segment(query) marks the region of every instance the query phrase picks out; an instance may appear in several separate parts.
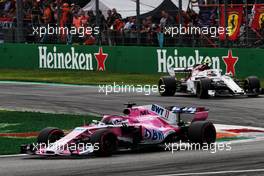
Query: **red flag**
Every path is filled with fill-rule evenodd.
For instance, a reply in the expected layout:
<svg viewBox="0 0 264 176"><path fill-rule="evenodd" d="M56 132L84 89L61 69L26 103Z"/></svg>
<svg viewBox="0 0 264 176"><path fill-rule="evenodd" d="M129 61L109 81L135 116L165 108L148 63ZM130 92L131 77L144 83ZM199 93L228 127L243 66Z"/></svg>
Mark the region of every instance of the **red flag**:
<svg viewBox="0 0 264 176"><path fill-rule="evenodd" d="M251 28L256 30L260 30L260 29L264 28L264 4L255 4L253 8L253 18L251 24Z"/></svg>
<svg viewBox="0 0 264 176"><path fill-rule="evenodd" d="M225 22L225 10L223 6L220 9L220 15L221 13L220 22L220 26L225 28L226 30L227 31L219 35L220 40L225 40L225 36L227 36L227 40L228 39L232 41L238 40L236 39L238 38L240 31L240 27L242 23L243 13L243 8L242 6L230 7L229 7L226 9L227 13L228 26L226 29Z"/></svg>
<svg viewBox="0 0 264 176"><path fill-rule="evenodd" d="M13 22L15 20L13 18L7 17L0 17L0 22Z"/></svg>

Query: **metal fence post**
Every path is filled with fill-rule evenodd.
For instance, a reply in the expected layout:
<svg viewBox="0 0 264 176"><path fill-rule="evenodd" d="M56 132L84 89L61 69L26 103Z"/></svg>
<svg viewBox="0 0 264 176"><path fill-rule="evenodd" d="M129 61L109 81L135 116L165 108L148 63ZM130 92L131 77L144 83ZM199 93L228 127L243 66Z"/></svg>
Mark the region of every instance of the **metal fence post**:
<svg viewBox="0 0 264 176"><path fill-rule="evenodd" d="M23 33L23 14L22 12L23 8L23 4L22 0L17 0L16 3L16 10L17 8L16 13L16 42L23 42L24 38Z"/></svg>
<svg viewBox="0 0 264 176"><path fill-rule="evenodd" d="M225 24L225 28L229 27L228 26L228 18L227 9L228 7L227 0L224 0L224 14ZM228 35L229 34L225 33L225 47L227 47L228 43Z"/></svg>
<svg viewBox="0 0 264 176"><path fill-rule="evenodd" d="M221 9L220 0L217 0L218 6L218 27L222 26L221 25L220 21L221 19ZM220 35L218 39L219 45L219 47L222 47L222 43L220 39Z"/></svg>
<svg viewBox="0 0 264 176"><path fill-rule="evenodd" d="M246 2L245 1L246 5L246 21L245 19L246 26L245 24L246 32L246 44L248 47L249 43L249 29L248 24L249 26L248 17L248 0L245 0Z"/></svg>
<svg viewBox="0 0 264 176"><path fill-rule="evenodd" d="M137 25L136 24L137 27L137 45L141 44L140 43L140 0L136 0L136 19L137 23L136 21Z"/></svg>
<svg viewBox="0 0 264 176"><path fill-rule="evenodd" d="M179 22L179 30L182 25L182 13L181 15L182 9L182 0L179 0L179 8L178 12ZM182 37L180 33L179 35L179 44L181 47L182 43Z"/></svg>
<svg viewBox="0 0 264 176"><path fill-rule="evenodd" d="M100 24L99 23L99 0L96 0L96 26L97 28ZM101 42L101 30L100 33L98 36L97 38L96 36L96 43L100 45L101 44L100 40ZM100 22L101 24L101 21Z"/></svg>

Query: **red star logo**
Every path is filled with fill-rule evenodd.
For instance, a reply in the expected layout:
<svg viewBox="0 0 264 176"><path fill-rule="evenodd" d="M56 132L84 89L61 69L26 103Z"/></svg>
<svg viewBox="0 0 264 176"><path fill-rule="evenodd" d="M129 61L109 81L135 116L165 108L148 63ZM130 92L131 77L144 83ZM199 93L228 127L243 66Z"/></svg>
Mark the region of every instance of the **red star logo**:
<svg viewBox="0 0 264 176"><path fill-rule="evenodd" d="M226 56L222 57L223 60L226 66L226 73L232 73L233 77L235 74L235 64L237 63L238 59L238 57L234 57L232 54L232 50L229 50L228 52L228 56Z"/></svg>
<svg viewBox="0 0 264 176"><path fill-rule="evenodd" d="M103 54L103 49L101 46L99 49L99 53L94 53L94 55L97 61L97 70L101 71L105 71L105 62L108 56L108 54L104 53Z"/></svg>

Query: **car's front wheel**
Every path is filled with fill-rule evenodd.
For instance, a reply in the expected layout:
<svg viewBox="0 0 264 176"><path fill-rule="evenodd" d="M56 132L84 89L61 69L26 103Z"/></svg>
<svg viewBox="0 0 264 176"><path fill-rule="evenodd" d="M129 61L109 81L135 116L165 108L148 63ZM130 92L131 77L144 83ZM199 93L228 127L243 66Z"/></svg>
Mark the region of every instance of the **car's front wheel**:
<svg viewBox="0 0 264 176"><path fill-rule="evenodd" d="M244 88L244 89L249 97L257 97L260 93L261 89L260 88L260 81L257 77L253 76L248 77L245 81Z"/></svg>
<svg viewBox="0 0 264 176"><path fill-rule="evenodd" d="M209 98L209 95L208 90L210 89L211 83L212 81L209 79L203 78L205 79L201 79L197 82L196 87L196 93L197 97L201 99L205 99Z"/></svg>
<svg viewBox="0 0 264 176"><path fill-rule="evenodd" d="M118 143L116 135L112 133L112 132L107 129L101 129L94 132L91 137L91 143L94 145L98 145L98 147L94 152L96 156L104 157L111 156L117 149L117 145Z"/></svg>
<svg viewBox="0 0 264 176"><path fill-rule="evenodd" d="M161 77L158 83L158 87L160 95L163 96L173 96L175 94L176 90L176 85L177 83L175 77L169 76L163 76L165 77Z"/></svg>
<svg viewBox="0 0 264 176"><path fill-rule="evenodd" d="M61 130L57 128L51 127L47 127L40 131L40 132L37 138L37 143L41 144L42 143L44 144L53 143L60 139L64 136L64 132Z"/></svg>

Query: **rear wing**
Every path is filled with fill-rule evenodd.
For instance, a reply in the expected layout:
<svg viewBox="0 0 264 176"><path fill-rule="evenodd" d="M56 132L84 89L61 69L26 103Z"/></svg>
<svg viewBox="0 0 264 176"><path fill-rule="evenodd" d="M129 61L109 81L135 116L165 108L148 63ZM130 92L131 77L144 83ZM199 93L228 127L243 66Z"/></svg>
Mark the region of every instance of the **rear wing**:
<svg viewBox="0 0 264 176"><path fill-rule="evenodd" d="M172 112L175 113L186 113L193 114L197 112L208 111L209 109L204 108L206 107L182 107L172 106L171 109Z"/></svg>
<svg viewBox="0 0 264 176"><path fill-rule="evenodd" d="M174 73L188 73L192 72L193 68L191 67L187 67L189 68L176 68L172 69L174 70Z"/></svg>
<svg viewBox="0 0 264 176"><path fill-rule="evenodd" d="M150 112L151 112L158 115L159 116L164 120L170 124L175 124L177 119L176 116L176 114L169 110L163 107L156 104L153 104L149 105L140 106L137 108L143 108L149 111Z"/></svg>
<svg viewBox="0 0 264 176"><path fill-rule="evenodd" d="M192 72L193 68L191 67L187 67L189 68L172 68L168 70L169 75L171 76L175 76L177 72L178 73L183 73L187 74Z"/></svg>
<svg viewBox="0 0 264 176"><path fill-rule="evenodd" d="M180 122L181 120L180 118L181 114L188 114L192 115L192 121L203 120L205 120L208 116L208 109L207 109L203 107L182 107L172 106L171 108L167 109L163 107L156 104L152 104L152 105L139 106L138 108L143 108L158 115L164 120L170 124L176 124Z"/></svg>
<svg viewBox="0 0 264 176"><path fill-rule="evenodd" d="M174 106L176 107L172 107L172 112L178 115L175 116L177 116L177 120L180 124L181 120L181 114L192 114L195 116L192 119L192 123L193 121L197 121L206 120L208 117L208 113L209 109L207 109L204 107L178 107Z"/></svg>

